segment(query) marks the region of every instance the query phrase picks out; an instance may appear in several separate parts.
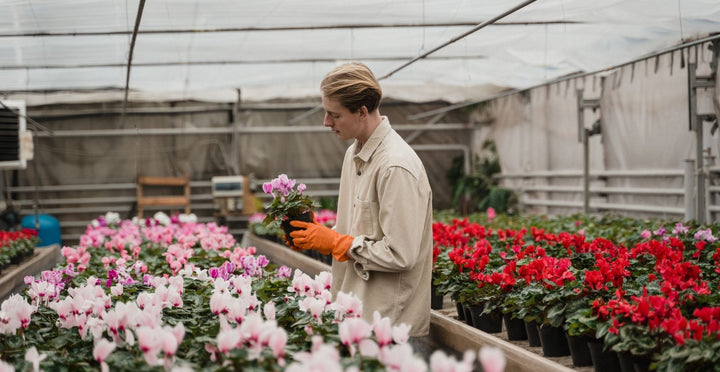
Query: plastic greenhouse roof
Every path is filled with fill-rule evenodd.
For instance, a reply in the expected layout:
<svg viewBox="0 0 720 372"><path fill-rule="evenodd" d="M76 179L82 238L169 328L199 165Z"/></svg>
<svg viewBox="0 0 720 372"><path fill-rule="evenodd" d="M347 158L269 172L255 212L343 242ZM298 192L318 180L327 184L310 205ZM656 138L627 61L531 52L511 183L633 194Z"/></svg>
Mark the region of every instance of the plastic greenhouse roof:
<svg viewBox="0 0 720 372"><path fill-rule="evenodd" d="M193 99L235 101L241 88L243 100L317 97L321 78L336 65L350 60L365 62L380 78L416 57L525 2L504 0L369 0L358 2L315 0L292 1L274 0L153 0L145 3L133 52L129 85L132 100L150 96L156 99ZM414 101L444 100L454 102L485 97L505 88L526 88L572 73L598 70L720 31L720 0L538 0L394 73L381 81L387 96ZM0 0L0 96L30 91L124 89L132 36L140 1L52 0L18 1Z"/></svg>

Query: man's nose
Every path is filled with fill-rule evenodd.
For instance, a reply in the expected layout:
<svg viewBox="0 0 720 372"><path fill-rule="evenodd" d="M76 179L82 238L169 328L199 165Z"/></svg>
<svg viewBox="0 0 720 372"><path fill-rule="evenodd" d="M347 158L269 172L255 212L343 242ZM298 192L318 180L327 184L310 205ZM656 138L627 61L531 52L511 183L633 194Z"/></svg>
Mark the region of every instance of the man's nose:
<svg viewBox="0 0 720 372"><path fill-rule="evenodd" d="M331 127L333 124L332 120L328 114L326 113L324 117L324 126L327 127Z"/></svg>

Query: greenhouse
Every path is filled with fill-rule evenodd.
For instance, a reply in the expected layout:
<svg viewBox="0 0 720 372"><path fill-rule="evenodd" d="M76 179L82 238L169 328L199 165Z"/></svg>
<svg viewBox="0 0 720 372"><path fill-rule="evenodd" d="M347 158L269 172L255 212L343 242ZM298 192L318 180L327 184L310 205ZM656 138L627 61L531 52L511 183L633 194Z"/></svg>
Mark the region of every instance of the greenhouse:
<svg viewBox="0 0 720 372"><path fill-rule="evenodd" d="M320 0L294 1L28 1L0 0L0 215L0 371L112 370L203 371L720 371L720 78L720 2L708 0L579 1L575 0L432 0L343 3Z"/></svg>

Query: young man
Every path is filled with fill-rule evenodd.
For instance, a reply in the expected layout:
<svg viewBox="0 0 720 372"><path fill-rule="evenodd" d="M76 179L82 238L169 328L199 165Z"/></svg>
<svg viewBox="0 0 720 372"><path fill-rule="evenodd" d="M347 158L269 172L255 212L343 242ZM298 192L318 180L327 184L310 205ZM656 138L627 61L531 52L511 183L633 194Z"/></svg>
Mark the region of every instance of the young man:
<svg viewBox="0 0 720 372"><path fill-rule="evenodd" d="M364 64L350 63L335 68L322 81L322 102L325 113L324 125L332 130L342 140L355 139L345 154L341 175L336 226L330 229L315 223L292 221L292 225L301 229L290 234L296 247L300 249L314 249L324 254L332 254L335 259L332 265L332 290L334 297L338 292L353 293L363 301L363 318L371 322L374 310L392 320L393 324L405 323L412 326L410 335L414 337L425 336L429 333L432 259L432 194L424 168L415 152L391 127L387 117L380 115L379 108L382 92L378 82L371 71Z"/></svg>

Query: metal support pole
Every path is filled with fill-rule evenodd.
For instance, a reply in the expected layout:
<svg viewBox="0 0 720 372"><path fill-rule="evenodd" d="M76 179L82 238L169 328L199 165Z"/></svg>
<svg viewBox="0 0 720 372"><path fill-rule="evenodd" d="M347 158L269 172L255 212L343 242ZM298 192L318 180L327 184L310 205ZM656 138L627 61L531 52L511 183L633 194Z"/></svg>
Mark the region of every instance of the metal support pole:
<svg viewBox="0 0 720 372"><path fill-rule="evenodd" d="M703 151L703 141L704 141L702 121L697 121L695 130L696 146L696 160L695 158L696 178L695 184L696 190L696 203L695 212L696 221L700 224L704 224L706 221L705 214L706 216L706 208L705 187L706 177L704 168Z"/></svg>
<svg viewBox="0 0 720 372"><path fill-rule="evenodd" d="M577 102L578 122L578 141L580 142L584 141L584 120L583 97L583 89L576 89Z"/></svg>
<svg viewBox="0 0 720 372"><path fill-rule="evenodd" d="M707 222L706 174L704 167L704 152L703 154L704 138L703 127L704 117L700 117L697 112L697 94L696 89L699 87L708 87L712 86L713 77L700 77L696 76L696 62L688 63L688 98L689 120L690 130L695 131L696 152L695 159L695 219L699 224L703 224Z"/></svg>
<svg viewBox="0 0 720 372"><path fill-rule="evenodd" d="M589 202L590 198L589 183L590 185L589 166L589 132L587 129L583 128L583 190L583 214L589 214L590 210Z"/></svg>
<svg viewBox="0 0 720 372"><path fill-rule="evenodd" d="M576 90L577 101L578 123L578 141L582 142L583 150L583 213L588 214L590 211L590 193L589 188L590 180L589 169L590 165L589 154L589 137L592 135L601 133L599 122L595 123L592 129L588 129L585 127L584 110L586 108L590 108L594 110L600 107L600 99L584 99L582 88Z"/></svg>
<svg viewBox="0 0 720 372"><path fill-rule="evenodd" d="M695 176L694 178L695 170L695 159L685 159L684 186L684 203L685 215L684 220L689 221L693 219L695 215L695 210L694 206L695 198Z"/></svg>

